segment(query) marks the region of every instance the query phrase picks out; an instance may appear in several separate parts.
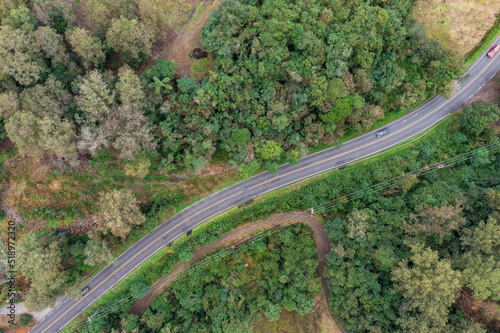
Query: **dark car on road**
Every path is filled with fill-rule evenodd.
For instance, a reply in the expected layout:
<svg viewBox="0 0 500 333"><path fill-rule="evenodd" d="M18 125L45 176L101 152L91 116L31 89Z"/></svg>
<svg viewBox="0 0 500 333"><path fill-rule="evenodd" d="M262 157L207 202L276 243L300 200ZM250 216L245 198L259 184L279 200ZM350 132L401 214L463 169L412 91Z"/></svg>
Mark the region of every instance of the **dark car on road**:
<svg viewBox="0 0 500 333"><path fill-rule="evenodd" d="M489 52L489 53L486 55L490 58L494 56L500 49L500 46L499 45L495 45Z"/></svg>
<svg viewBox="0 0 500 333"><path fill-rule="evenodd" d="M82 296L82 297L87 294L90 289L90 287L88 286L84 287L80 292L80 296Z"/></svg>
<svg viewBox="0 0 500 333"><path fill-rule="evenodd" d="M386 128L381 130L377 132L376 133L376 137L380 137L383 136L389 132L389 130L390 129Z"/></svg>

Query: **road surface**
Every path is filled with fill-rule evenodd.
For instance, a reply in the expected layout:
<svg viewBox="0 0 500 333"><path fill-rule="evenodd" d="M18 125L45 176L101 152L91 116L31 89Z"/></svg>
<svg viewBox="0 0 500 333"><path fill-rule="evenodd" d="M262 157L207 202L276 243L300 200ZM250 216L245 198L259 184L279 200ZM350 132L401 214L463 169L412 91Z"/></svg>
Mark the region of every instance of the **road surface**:
<svg viewBox="0 0 500 333"><path fill-rule="evenodd" d="M60 330L117 283L143 262L170 242L194 227L230 208L262 194L312 176L338 167L385 150L411 138L424 131L444 118L478 91L500 70L500 54L488 59L484 53L471 67L468 72L470 78L460 83L456 93L448 100L438 95L410 113L385 126L390 132L377 139L374 131L344 143L340 150L333 147L305 157L296 165L283 165L278 173L273 175L268 172L262 173L224 189L190 206L161 225L153 232L147 235L122 254L112 263L94 277L89 284L91 290L82 298L77 301L68 299L29 332L36 333L54 333ZM499 43L499 36L492 45Z"/></svg>

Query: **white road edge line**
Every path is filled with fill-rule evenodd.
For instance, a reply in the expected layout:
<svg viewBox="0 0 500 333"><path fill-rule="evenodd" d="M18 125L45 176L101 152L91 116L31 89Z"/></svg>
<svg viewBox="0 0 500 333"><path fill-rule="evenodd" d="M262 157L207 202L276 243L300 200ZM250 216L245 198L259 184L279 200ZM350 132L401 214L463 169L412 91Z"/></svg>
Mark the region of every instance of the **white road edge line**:
<svg viewBox="0 0 500 333"><path fill-rule="evenodd" d="M340 164L324 170L292 181L275 188L266 191L259 194L257 197L269 192L314 176L318 174L338 168L341 166L374 156L382 152L392 150L394 146L412 138L410 137L367 155L352 160L346 163ZM154 255L166 246L164 245L150 255L135 266L123 277L105 291L99 295L99 297L89 304L78 314L65 323L61 328L62 329L76 317L96 301L104 294L108 292L112 288L145 261ZM400 121L409 116L413 115L416 111L437 99L441 95L435 95L435 96L414 110L408 113L402 117L390 123L392 125ZM487 49L473 64L462 76L463 77L469 73L485 55L493 44L496 43L500 36L496 36L498 37L491 43ZM153 232L147 234L112 261L107 267L112 264L129 250L133 248L138 243L151 234L160 226L169 220L167 220L155 228ZM187 207L180 212L174 215L172 218L180 214L186 209L191 207L200 202L231 187L231 185L206 197L199 201ZM194 225L191 229L193 229L202 223L238 205L236 204L225 209ZM435 124L433 124L428 126L415 135L423 134L422 133L431 127L436 126L451 113L451 112L440 118ZM344 144L358 140L361 138L374 133L377 129L370 132L343 143ZM309 157L319 153L323 153L332 149L336 149L336 147L334 146L306 156ZM255 177L270 172L266 171L249 178L251 179ZM167 243L170 243L185 233L183 232ZM88 282L89 285L92 281L102 270ZM39 324L44 320L50 316L51 312ZM495 73L489 78L491 79L496 73ZM287 165L289 163L286 163L281 166ZM419 137L414 140L421 138ZM68 300L68 298L63 304Z"/></svg>
<svg viewBox="0 0 500 333"><path fill-rule="evenodd" d="M411 137L399 141L383 149L378 150L372 153L345 163L340 164L309 175L292 181L279 186L260 193L257 197L289 185L331 170L336 169L344 165L353 163L378 154L382 152L385 152L393 149L393 147L405 141L412 139ZM126 278L128 275L145 261L150 258L154 255L159 251L165 247L165 245L159 248L148 257L143 260L127 272L124 277L119 280L105 291L99 295L99 297L89 304L75 316L65 323L62 327L63 328L75 318L80 314L85 311L88 307L98 300L102 295L106 293L112 288L120 281ZM237 206L239 204L235 204L219 212L214 214L207 218L194 225L191 229L192 229L218 215ZM417 132L416 136L420 134L425 135L425 131L431 127L436 126L441 123L442 120L448 116L446 115L440 118L436 123L428 126L418 133ZM174 242L173 241L184 234L183 232L166 243ZM415 138L416 141L419 137Z"/></svg>

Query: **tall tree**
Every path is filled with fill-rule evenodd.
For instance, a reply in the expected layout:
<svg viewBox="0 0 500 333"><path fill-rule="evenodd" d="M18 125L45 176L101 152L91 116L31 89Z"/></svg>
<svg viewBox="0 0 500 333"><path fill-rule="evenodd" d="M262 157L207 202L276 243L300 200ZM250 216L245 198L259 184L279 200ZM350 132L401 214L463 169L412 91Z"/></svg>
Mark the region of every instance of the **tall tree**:
<svg viewBox="0 0 500 333"><path fill-rule="evenodd" d="M129 66L125 65L119 69L118 74L119 80L116 85L116 90L121 103L135 103L141 101L144 97L144 92L143 92L139 77L134 74L133 70Z"/></svg>
<svg viewBox="0 0 500 333"><path fill-rule="evenodd" d="M45 117L38 117L27 111L23 111L17 113L8 119L5 125L6 130L9 137L16 145L20 153L25 156L33 155L40 156L46 151L56 153L58 156L71 158L76 156L76 136L74 128L72 124L66 120L61 120L61 118L44 116Z"/></svg>
<svg viewBox="0 0 500 333"><path fill-rule="evenodd" d="M76 18L73 13L72 6L68 1L62 0L33 0L32 2L34 10L37 15L37 17L42 24L45 25L49 24L54 28L60 33L64 33L66 29L71 27L76 24Z"/></svg>
<svg viewBox="0 0 500 333"><path fill-rule="evenodd" d="M264 142L258 151L258 153L263 159L267 160L278 159L282 152L282 148L276 142L271 140L266 140L268 141Z"/></svg>
<svg viewBox="0 0 500 333"><path fill-rule="evenodd" d="M113 258L104 240L95 239L90 239L87 243L84 250L85 261L83 262L87 265L92 266L101 265L108 262L112 260Z"/></svg>
<svg viewBox="0 0 500 333"><path fill-rule="evenodd" d="M39 27L35 32L35 38L41 50L45 53L46 57L51 58L52 63L52 67L56 67L59 64L67 65L69 61L68 55L65 47L63 43L63 36L59 34L53 28L45 26L47 27Z"/></svg>
<svg viewBox="0 0 500 333"><path fill-rule="evenodd" d="M28 88L22 91L19 96L22 111L28 111L39 117L63 117L67 114L71 100L71 96L64 88L63 84L54 77L51 74L44 84L38 84L30 88Z"/></svg>
<svg viewBox="0 0 500 333"><path fill-rule="evenodd" d="M167 16L166 16L164 11L161 7L156 5L154 1L144 0L139 0L138 7L138 15L141 21L152 36L156 39L160 39L164 36L166 36L165 32L167 28L168 22Z"/></svg>
<svg viewBox="0 0 500 333"><path fill-rule="evenodd" d="M407 259L400 262L398 267L392 270L393 275L392 279L395 283L395 289L401 292L406 300L406 306L409 310L418 311L431 322L433 327L442 328L446 325L449 308L454 302L461 286L460 278L461 276L459 272L453 270L449 261L445 260L440 260L437 252L427 248L420 244L410 246L413 254L410 267Z"/></svg>
<svg viewBox="0 0 500 333"><path fill-rule="evenodd" d="M37 44L33 33L25 33L19 30L15 30L8 26L0 26L0 70L4 75L11 76L21 85L29 86L39 80L42 73L46 72L47 68L45 63L41 56L40 49Z"/></svg>
<svg viewBox="0 0 500 333"><path fill-rule="evenodd" d="M6 120L12 116L17 112L19 111L19 99L17 93L11 91L7 91L0 94L0 119L2 119Z"/></svg>
<svg viewBox="0 0 500 333"><path fill-rule="evenodd" d="M17 250L17 256L19 270L23 272L24 276L31 280L31 292L29 293L25 302L25 306L31 311L38 311L54 304L57 296L65 280L65 274L61 274L62 268L61 262L62 258L59 249L60 239L45 235L29 232L23 236L22 241Z"/></svg>
<svg viewBox="0 0 500 333"><path fill-rule="evenodd" d="M120 54L126 62L139 59L142 55L149 56L151 52L152 43L150 35L144 25L135 19L128 19L122 16L120 18L112 21L112 24L106 35L108 45Z"/></svg>
<svg viewBox="0 0 500 333"><path fill-rule="evenodd" d="M14 27L15 29L19 29L25 32L30 32L35 29L37 24L34 13L24 5L20 4L17 8L13 8L16 6L12 5L9 17L2 20L2 23ZM3 3L4 6L10 6L4 2Z"/></svg>
<svg viewBox="0 0 500 333"><path fill-rule="evenodd" d="M153 139L151 128L147 122L147 118L143 114L141 105L138 103L127 103L121 105L115 106L107 117L103 121L102 128L112 147L120 151L120 157L127 160L133 160L138 153L142 150L146 150L155 148L156 144Z"/></svg>
<svg viewBox="0 0 500 333"><path fill-rule="evenodd" d="M490 216L486 222L480 222L478 226L473 230L467 229L462 239L462 245L468 251L456 259L456 266L463 268L463 279L466 285L473 293L474 297L484 300L490 297L497 302L500 298L500 223L494 216Z"/></svg>
<svg viewBox="0 0 500 333"><path fill-rule="evenodd" d="M470 106L466 106L463 110L463 113L460 122L461 126L467 134L474 138L478 138L482 136L487 129L487 125L500 119L500 109L497 105L488 103L483 101L473 101Z"/></svg>
<svg viewBox="0 0 500 333"><path fill-rule="evenodd" d="M39 128L38 119L30 112L17 112L6 121L5 128L8 136L16 145L20 154L26 156L34 154L38 154L40 150L38 138Z"/></svg>
<svg viewBox="0 0 500 333"><path fill-rule="evenodd" d="M89 0L87 3L90 15L90 21L94 29L99 36L104 35L110 27L113 20L122 16L131 20L134 16L134 10L137 4L137 0Z"/></svg>
<svg viewBox="0 0 500 333"><path fill-rule="evenodd" d="M109 113L114 100L114 93L104 80L102 74L95 70L88 73L87 74L82 81L79 87L79 94L75 99L78 106L92 122L103 119Z"/></svg>
<svg viewBox="0 0 500 333"><path fill-rule="evenodd" d="M130 190L114 190L103 195L100 200L101 210L101 215L97 218L98 230L105 234L109 232L118 237L122 238L126 238L130 231L133 225L140 225L145 221L145 217L140 211L135 198Z"/></svg>
<svg viewBox="0 0 500 333"><path fill-rule="evenodd" d="M91 32L83 28L76 27L75 29L68 31L67 36L68 36L68 40L74 50L82 60L84 67L89 67L92 65L98 66L105 61L105 51L104 46L101 40L97 37L93 36Z"/></svg>
<svg viewBox="0 0 500 333"><path fill-rule="evenodd" d="M412 215L411 221L404 222L404 229L407 233L415 235L421 234L430 237L436 235L441 239L453 231L461 228L466 223L466 219L461 214L463 208L461 203L457 201L455 205L444 205L440 207L432 207L425 205L419 208L417 215Z"/></svg>

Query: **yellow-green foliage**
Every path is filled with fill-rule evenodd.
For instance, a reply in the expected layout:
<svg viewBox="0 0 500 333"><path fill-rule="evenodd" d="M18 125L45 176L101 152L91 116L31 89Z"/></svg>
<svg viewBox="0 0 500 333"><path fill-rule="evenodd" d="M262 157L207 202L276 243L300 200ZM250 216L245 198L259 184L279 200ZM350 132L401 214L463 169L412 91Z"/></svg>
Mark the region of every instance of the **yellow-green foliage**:
<svg viewBox="0 0 500 333"><path fill-rule="evenodd" d="M149 167L151 166L151 162L147 157L145 153L146 152L140 152L137 156L133 161L126 164L125 169L125 174L129 176L139 177L140 178L144 178L149 172Z"/></svg>
<svg viewBox="0 0 500 333"><path fill-rule="evenodd" d="M200 3L196 9L194 14L186 29L186 31L188 31L190 30L197 24L204 12L204 4L202 3Z"/></svg>
<svg viewBox="0 0 500 333"><path fill-rule="evenodd" d="M191 75L199 81L211 71L215 70L214 63L214 59L212 54L208 54L210 55L206 58L205 58L198 60L194 60L194 61L191 67Z"/></svg>

